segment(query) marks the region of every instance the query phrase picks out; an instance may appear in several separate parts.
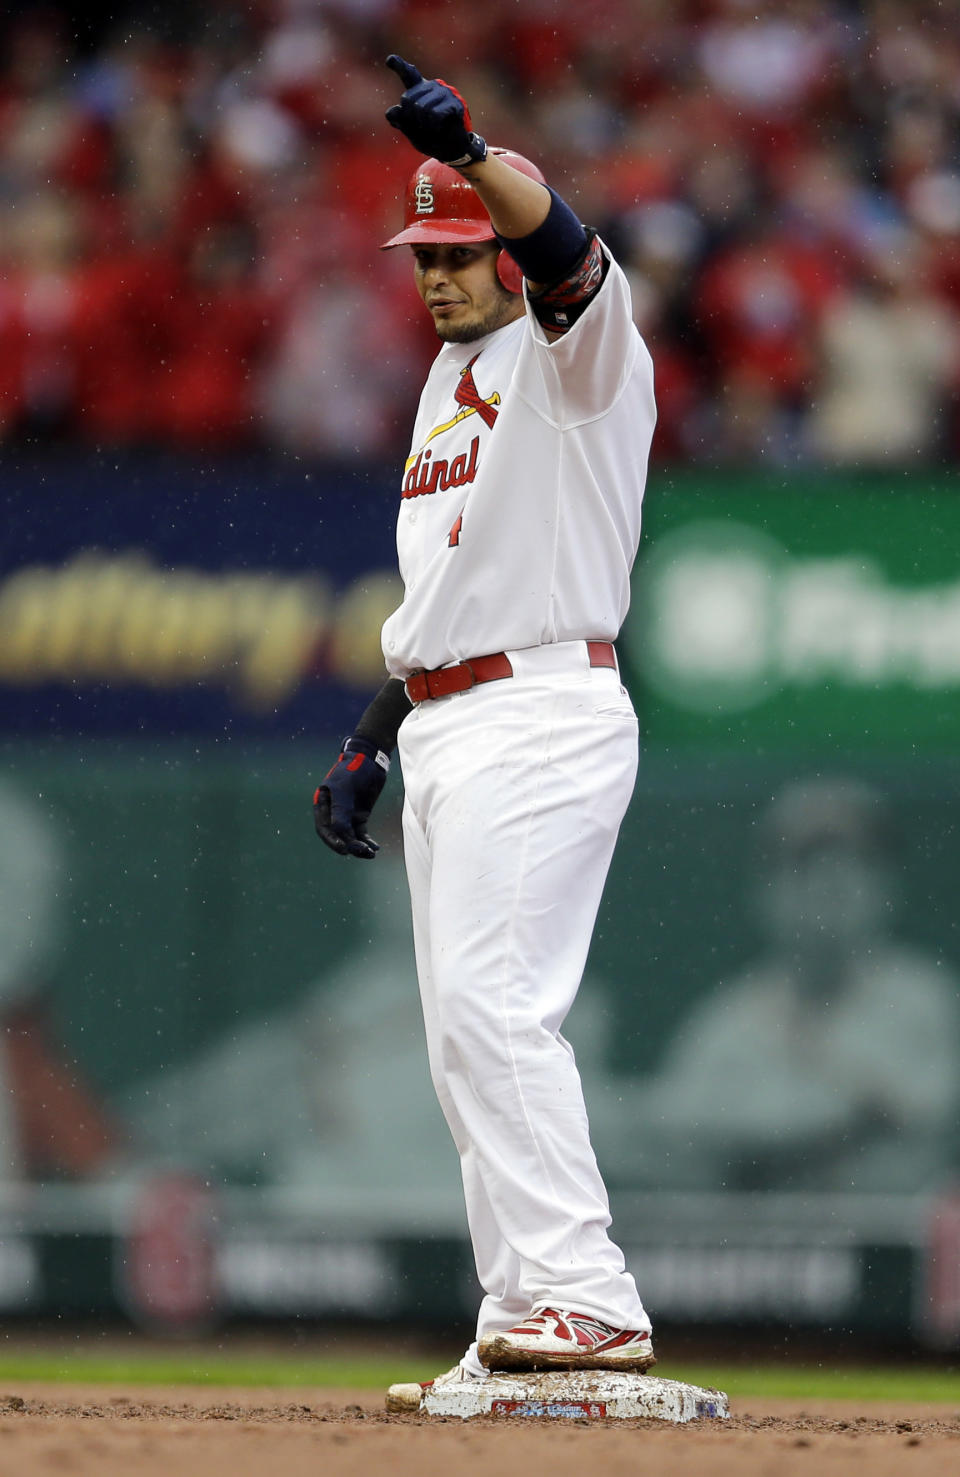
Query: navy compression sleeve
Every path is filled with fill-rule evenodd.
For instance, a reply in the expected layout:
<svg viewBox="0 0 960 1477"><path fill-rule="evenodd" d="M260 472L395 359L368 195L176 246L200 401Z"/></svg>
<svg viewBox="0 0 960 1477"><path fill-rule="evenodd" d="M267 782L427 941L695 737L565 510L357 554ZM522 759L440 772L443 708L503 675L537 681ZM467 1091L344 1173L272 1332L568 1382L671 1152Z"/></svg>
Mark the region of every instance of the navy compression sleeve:
<svg viewBox="0 0 960 1477"><path fill-rule="evenodd" d="M396 745L399 726L413 708L401 679L389 678L363 713L354 730L354 737L366 739L390 756Z"/></svg>
<svg viewBox="0 0 960 1477"><path fill-rule="evenodd" d="M593 229L584 227L561 197L550 188L552 200L548 215L538 228L523 238L496 237L499 243L517 263L527 281L542 284L537 292L530 292L530 303L536 317L545 328L560 334L567 332L586 309L605 279L610 264Z"/></svg>
<svg viewBox="0 0 960 1477"><path fill-rule="evenodd" d="M498 244L516 261L524 276L530 281L543 284L552 284L558 281L571 269L586 246L587 240L585 229L572 210L550 186L551 203L546 219L533 231L522 238L508 238L497 235Z"/></svg>

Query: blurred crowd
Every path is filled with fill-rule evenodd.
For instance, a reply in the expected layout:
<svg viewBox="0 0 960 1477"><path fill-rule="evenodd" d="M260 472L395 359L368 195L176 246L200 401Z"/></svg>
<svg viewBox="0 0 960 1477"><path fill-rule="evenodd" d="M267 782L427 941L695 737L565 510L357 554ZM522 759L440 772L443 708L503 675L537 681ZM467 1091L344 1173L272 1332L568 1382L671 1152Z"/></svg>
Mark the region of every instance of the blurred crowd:
<svg viewBox="0 0 960 1477"><path fill-rule="evenodd" d="M931 0L499 0L464 6L445 0L144 0L112 6L110 19L61 3L10 6L0 28L0 441L204 449L283 448L303 455L361 459L403 455L412 408L436 341L413 292L406 252L376 252L400 222L400 193L418 157L382 120L399 87L382 58L395 50L460 87L487 139L526 152L615 250L632 278L637 321L654 352L660 416L654 455L662 462L900 466L950 464L960 458L960 8Z"/></svg>

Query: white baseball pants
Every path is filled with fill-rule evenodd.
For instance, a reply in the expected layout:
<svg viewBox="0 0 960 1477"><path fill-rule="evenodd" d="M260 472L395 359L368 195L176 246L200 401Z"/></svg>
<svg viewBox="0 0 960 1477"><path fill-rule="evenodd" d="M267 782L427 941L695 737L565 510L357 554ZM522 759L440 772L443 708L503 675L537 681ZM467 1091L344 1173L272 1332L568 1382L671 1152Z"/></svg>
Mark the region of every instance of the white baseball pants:
<svg viewBox="0 0 960 1477"><path fill-rule="evenodd" d="M637 720L615 670L589 667L585 642L568 642L508 654L516 675L417 706L400 727L399 748L405 784L404 833L417 962L432 1077L461 1159L467 1215L483 1297L477 1335L514 1326L538 1303L591 1314L619 1328L646 1329L650 1325L621 1252L609 1238L609 1205L593 1152L574 1053L559 1031L578 989L617 833L634 785L637 765Z"/></svg>

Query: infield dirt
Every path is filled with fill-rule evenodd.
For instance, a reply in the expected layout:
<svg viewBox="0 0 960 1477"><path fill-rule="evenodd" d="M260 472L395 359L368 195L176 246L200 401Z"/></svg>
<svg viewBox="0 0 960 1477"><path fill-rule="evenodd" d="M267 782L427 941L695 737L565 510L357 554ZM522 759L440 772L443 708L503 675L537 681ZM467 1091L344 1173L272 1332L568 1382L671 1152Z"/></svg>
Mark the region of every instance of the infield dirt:
<svg viewBox="0 0 960 1477"><path fill-rule="evenodd" d="M377 1392L133 1387L6 1382L0 1388L0 1477L223 1477L463 1477L512 1477L542 1471L553 1477L582 1477L585 1470L611 1477L634 1477L646 1467L663 1477L834 1477L868 1473L873 1477L932 1477L960 1469L960 1393L956 1407L870 1402L755 1400L733 1402L731 1419L678 1427L655 1421L551 1422L482 1419L470 1422L387 1415Z"/></svg>

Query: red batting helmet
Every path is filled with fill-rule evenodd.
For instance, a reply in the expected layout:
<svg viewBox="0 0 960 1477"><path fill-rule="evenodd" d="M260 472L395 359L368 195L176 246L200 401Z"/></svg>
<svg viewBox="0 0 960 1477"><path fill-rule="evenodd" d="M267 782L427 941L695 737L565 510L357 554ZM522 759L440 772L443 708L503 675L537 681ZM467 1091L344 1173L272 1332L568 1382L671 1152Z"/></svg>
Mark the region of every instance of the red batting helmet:
<svg viewBox="0 0 960 1477"><path fill-rule="evenodd" d="M384 243L381 250L405 244L413 245L437 243L468 244L496 239L489 215L475 190L455 169L435 159L425 159L408 182L404 206L404 229ZM520 154L501 148L492 148L488 151L528 177L545 184L544 176L537 166ZM522 273L509 254L501 251L497 261L497 274L503 286L512 292L520 293L522 285Z"/></svg>

